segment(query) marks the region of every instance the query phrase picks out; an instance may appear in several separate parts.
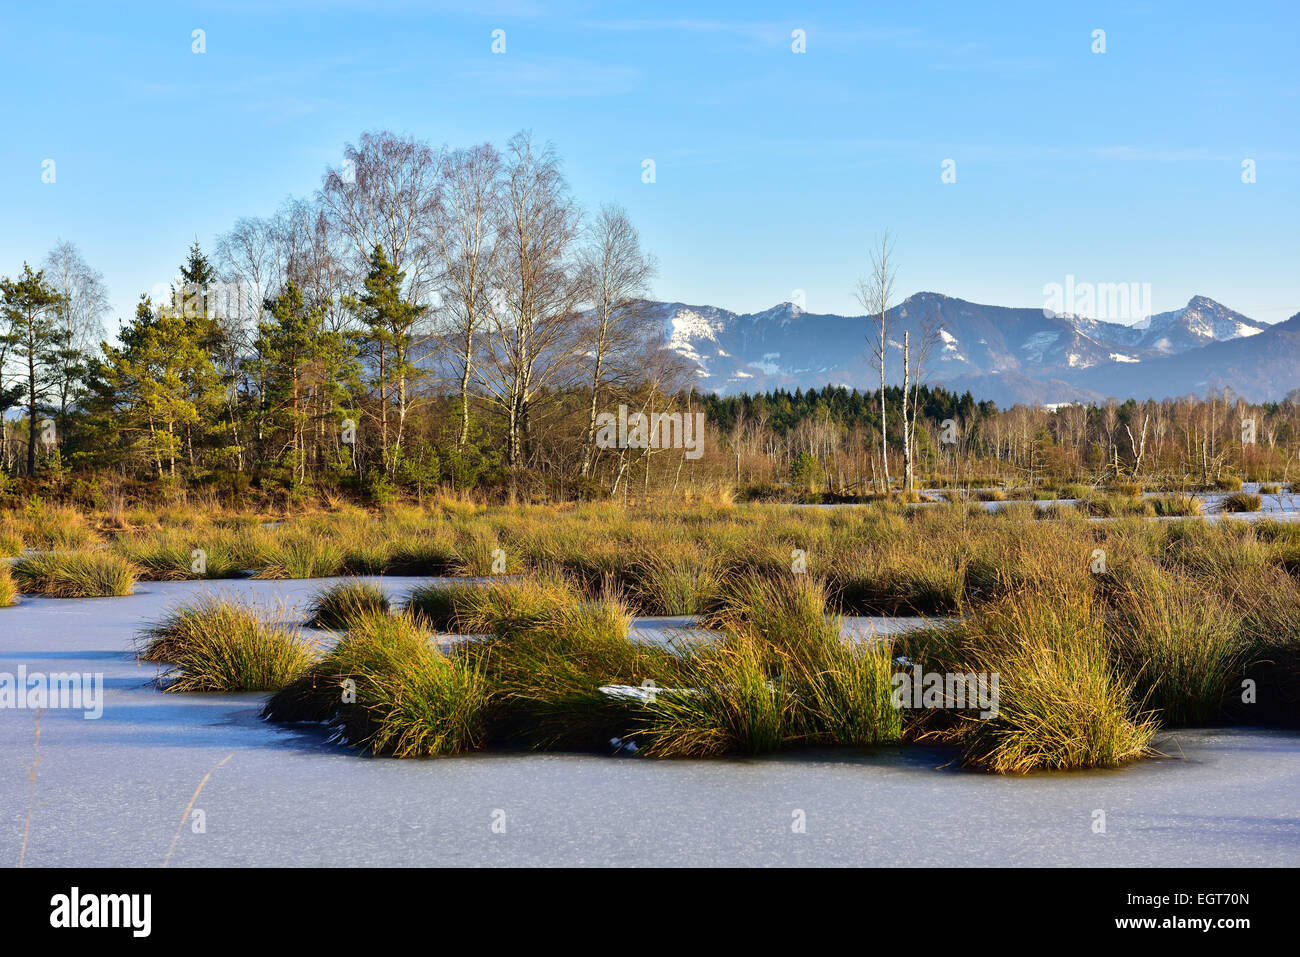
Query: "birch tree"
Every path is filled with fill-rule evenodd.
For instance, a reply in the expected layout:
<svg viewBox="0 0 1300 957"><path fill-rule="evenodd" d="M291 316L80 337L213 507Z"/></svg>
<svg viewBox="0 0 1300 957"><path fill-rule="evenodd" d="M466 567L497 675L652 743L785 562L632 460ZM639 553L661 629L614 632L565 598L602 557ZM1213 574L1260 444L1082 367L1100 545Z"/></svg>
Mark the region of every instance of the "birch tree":
<svg viewBox="0 0 1300 957"><path fill-rule="evenodd" d="M506 461L511 468L523 466L530 450L530 426L534 403L542 390L562 386L573 365L568 361L574 345L574 316L581 292L569 258L580 220L552 146L538 146L528 132L514 135L508 146L498 233L498 280L489 299L489 367L481 378L491 397L506 415Z"/></svg>
<svg viewBox="0 0 1300 957"><path fill-rule="evenodd" d="M489 308L490 285L496 270L496 245L493 238L499 223L499 197L502 164L500 154L489 143L453 152L446 161L444 186L436 211L435 243L440 264L443 305L454 354L452 362L459 383L460 423L457 447L463 449L468 440L470 428L470 385L474 370L478 336Z"/></svg>
<svg viewBox="0 0 1300 957"><path fill-rule="evenodd" d="M582 330L583 344L581 359L586 365L591 393L581 477L588 478L597 452L595 444L596 422L601 395L608 383L625 377L637 369L637 347L645 338L638 327L645 314L649 283L658 268L655 260L642 251L639 235L622 206L604 205L589 229L587 244L580 254L579 269L584 298L592 306Z"/></svg>
<svg viewBox="0 0 1300 957"><path fill-rule="evenodd" d="M882 237L877 248L871 251L871 267L868 275L859 279L855 296L866 312L870 326L868 338L872 366L879 372L881 484L886 495L890 487L888 460L887 415L885 388L890 325L887 314L893 295L895 272L892 262L893 251L887 231Z"/></svg>

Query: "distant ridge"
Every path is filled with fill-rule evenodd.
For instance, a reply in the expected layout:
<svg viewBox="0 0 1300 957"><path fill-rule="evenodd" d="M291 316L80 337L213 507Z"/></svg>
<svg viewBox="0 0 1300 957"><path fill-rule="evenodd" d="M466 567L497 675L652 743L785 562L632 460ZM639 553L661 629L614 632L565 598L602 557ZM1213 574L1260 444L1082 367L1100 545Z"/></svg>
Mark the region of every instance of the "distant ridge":
<svg viewBox="0 0 1300 957"><path fill-rule="evenodd" d="M1045 314L1043 309L984 305L932 292L915 293L889 311L895 346L889 381L901 381L901 339L906 329L917 342L923 320L931 319L941 327L940 338L925 366L925 380L1002 404L1100 401L1109 396L1162 399L1226 387L1252 402L1279 399L1300 386L1300 314L1274 326L1250 318L1204 296L1193 296L1183 308L1150 316L1133 326L1070 315ZM738 314L717 307L652 301L646 307L671 348L694 366L698 388L725 394L840 385L869 390L878 376L867 359L867 317L811 313L785 302L758 313Z"/></svg>

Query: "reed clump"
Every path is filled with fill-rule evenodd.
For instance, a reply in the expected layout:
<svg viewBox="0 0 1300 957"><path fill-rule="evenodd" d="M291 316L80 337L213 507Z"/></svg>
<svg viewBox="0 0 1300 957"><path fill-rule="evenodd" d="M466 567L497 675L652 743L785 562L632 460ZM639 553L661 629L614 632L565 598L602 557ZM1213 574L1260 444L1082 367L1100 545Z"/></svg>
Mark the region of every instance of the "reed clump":
<svg viewBox="0 0 1300 957"><path fill-rule="evenodd" d="M1262 505L1262 497L1257 494L1238 491L1225 496L1220 505L1220 510L1229 513L1241 513L1258 512Z"/></svg>
<svg viewBox="0 0 1300 957"><path fill-rule="evenodd" d="M1142 712L1133 699L1133 685L1113 663L1103 633L1104 616L1092 596L1073 589L1037 591L996 601L956 628L947 643L948 653L958 656L941 663L945 672L998 675L999 697L996 716L985 718L960 716L954 726L937 733L960 742L967 764L1001 773L1023 773L1036 770L1114 766L1146 756L1159 723L1152 715Z"/></svg>
<svg viewBox="0 0 1300 957"><path fill-rule="evenodd" d="M77 552L47 552L25 555L12 564L11 569L14 581L21 592L59 598L121 597L132 594L138 577L138 569L126 559L107 551L96 550Z"/></svg>
<svg viewBox="0 0 1300 957"><path fill-rule="evenodd" d="M448 654L435 644L433 632L408 616L372 613L349 620L348 628L331 650L270 699L262 713L269 720L280 722L326 722L342 742L379 754L405 758L461 753L481 747L485 743L484 722L487 685L476 663L458 654Z"/></svg>
<svg viewBox="0 0 1300 957"><path fill-rule="evenodd" d="M1239 673L1246 650L1240 615L1201 588L1198 583L1180 574L1158 573L1145 576L1145 581L1128 585L1118 598L1116 619L1107 632L1115 655L1143 707L1157 712L1165 723L1177 725L1204 725L1222 717L1227 689Z"/></svg>
<svg viewBox="0 0 1300 957"><path fill-rule="evenodd" d="M308 602L305 623L312 627L327 629L343 629L356 617L374 614L388 614L392 606L388 594L381 584L358 579L352 579L334 583L316 591Z"/></svg>
<svg viewBox="0 0 1300 957"><path fill-rule="evenodd" d="M163 689L174 693L276 691L295 679L313 660L316 649L293 628L285 623L283 611L267 611L254 605L215 596L207 596L168 611L161 620L143 631L138 639L139 656L142 660L170 665L171 671Z"/></svg>
<svg viewBox="0 0 1300 957"><path fill-rule="evenodd" d="M464 632L461 620L475 606L473 594L486 586L473 582L444 581L421 584L411 591L402 606L404 613L431 628L446 632Z"/></svg>
<svg viewBox="0 0 1300 957"><path fill-rule="evenodd" d="M17 604L18 590L8 565L0 562L0 608L9 607Z"/></svg>

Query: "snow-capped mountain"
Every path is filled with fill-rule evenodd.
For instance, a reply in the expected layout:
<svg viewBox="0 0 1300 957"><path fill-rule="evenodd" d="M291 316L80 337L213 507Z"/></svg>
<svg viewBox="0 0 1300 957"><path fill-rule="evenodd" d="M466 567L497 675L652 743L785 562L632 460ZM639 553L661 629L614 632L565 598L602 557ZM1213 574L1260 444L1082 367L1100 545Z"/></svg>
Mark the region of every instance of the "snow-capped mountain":
<svg viewBox="0 0 1300 957"><path fill-rule="evenodd" d="M1133 326L1075 316L1047 314L1040 308L1012 308L979 304L926 291L910 297L889 311L891 343L886 375L891 383L901 382L901 350L904 332L910 331L913 350L919 345L924 324L937 328L937 337L924 364L924 379L1006 404L1011 402L1097 400L1109 395L1162 397L1204 391L1204 377L1183 382L1167 373L1176 367L1166 362L1226 342L1243 346L1234 355L1245 364L1256 349L1282 340L1268 333L1295 320L1272 327L1198 295L1182 309L1156 314ZM694 365L698 388L723 394L840 385L869 390L880 376L872 366L867 317L808 313L787 302L758 313L738 314L717 307L658 302L647 304L647 317L662 330L670 348ZM1290 376L1274 356L1267 365L1274 371L1263 381L1222 382L1248 397L1275 398L1300 385L1300 363L1292 366Z"/></svg>
<svg viewBox="0 0 1300 957"><path fill-rule="evenodd" d="M1195 295L1183 309L1157 314L1143 320L1142 328L1133 327L1139 334L1136 344L1163 355L1173 355L1214 342L1221 342L1253 336L1268 328L1267 324L1249 318L1205 297Z"/></svg>

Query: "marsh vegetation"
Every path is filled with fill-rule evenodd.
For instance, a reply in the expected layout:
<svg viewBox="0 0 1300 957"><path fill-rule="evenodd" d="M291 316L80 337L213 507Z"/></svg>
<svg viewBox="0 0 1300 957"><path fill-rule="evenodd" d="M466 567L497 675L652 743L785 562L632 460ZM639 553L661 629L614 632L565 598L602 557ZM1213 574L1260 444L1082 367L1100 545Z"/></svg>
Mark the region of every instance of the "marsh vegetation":
<svg viewBox="0 0 1300 957"><path fill-rule="evenodd" d="M52 512L38 516L48 541L62 524L83 529L80 550L26 554L11 575L20 590L62 595L75 570L91 566L117 590L124 567L141 577L210 579L182 561L196 550L220 554L231 574L339 576L298 612L248 606L222 596L217 582L206 599L180 606L142 632L141 655L162 663L168 691L271 691L265 715L276 722L323 721L343 741L382 755L427 756L485 748L603 750L615 739L651 756L693 757L829 746L860 748L891 742L941 741L956 745L968 766L1003 772L1118 765L1150 754L1153 735L1162 727L1246 723L1294 726L1300 697L1300 524L1176 517L1162 523L1128 512L1098 523L1084 509L885 502L841 510L699 501L637 512L611 504L493 507L446 499L429 505L270 514L201 511ZM971 707L896 707L893 682L910 667L934 674L998 674L1002 702L992 718ZM844 615L922 615L933 620L920 630L862 640L845 639ZM632 615L692 616L704 628L659 647L628 632ZM370 574L424 575L429 580L393 599ZM12 533L28 541L32 516L9 517Z"/></svg>

